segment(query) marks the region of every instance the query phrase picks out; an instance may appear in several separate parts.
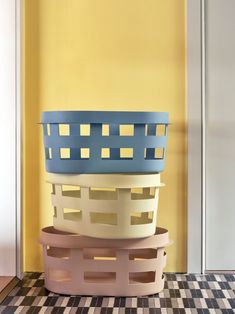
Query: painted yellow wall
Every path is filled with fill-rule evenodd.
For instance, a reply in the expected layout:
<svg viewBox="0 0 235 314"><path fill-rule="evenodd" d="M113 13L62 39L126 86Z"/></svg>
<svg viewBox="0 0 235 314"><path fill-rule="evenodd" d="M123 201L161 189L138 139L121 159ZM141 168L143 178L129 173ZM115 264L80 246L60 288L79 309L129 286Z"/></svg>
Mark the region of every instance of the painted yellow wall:
<svg viewBox="0 0 235 314"><path fill-rule="evenodd" d="M39 124L41 110L136 110L169 111L172 126L170 127L166 167L161 180L167 184L160 192L160 200L157 224L168 228L174 243L168 250L168 263L166 271L186 271L186 137L185 74L185 0L32 0L25 0L24 11L24 140L24 271L42 271L41 251L37 241L40 228L52 224L52 209L50 203L50 186L45 182L46 178L42 140L42 134Z"/></svg>

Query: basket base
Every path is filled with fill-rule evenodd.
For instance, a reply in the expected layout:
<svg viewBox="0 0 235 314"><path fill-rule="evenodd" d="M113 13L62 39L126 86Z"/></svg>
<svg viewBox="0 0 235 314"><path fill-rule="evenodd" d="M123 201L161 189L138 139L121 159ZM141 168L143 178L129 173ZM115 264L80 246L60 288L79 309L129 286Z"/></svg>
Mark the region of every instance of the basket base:
<svg viewBox="0 0 235 314"><path fill-rule="evenodd" d="M112 278L106 280L105 285L103 279L91 278L92 284L96 280L97 280L92 289L91 283L87 284L80 285L75 287L72 287L65 282L62 284L56 285L55 283L45 279L45 285L46 289L50 291L58 294L71 295L97 296L124 297L134 297L150 295L156 294L162 291L164 287L165 276L163 275L161 280L157 283L145 284L134 281L131 281L129 285L124 287L117 287L117 285L112 283ZM104 285L100 285L101 282Z"/></svg>

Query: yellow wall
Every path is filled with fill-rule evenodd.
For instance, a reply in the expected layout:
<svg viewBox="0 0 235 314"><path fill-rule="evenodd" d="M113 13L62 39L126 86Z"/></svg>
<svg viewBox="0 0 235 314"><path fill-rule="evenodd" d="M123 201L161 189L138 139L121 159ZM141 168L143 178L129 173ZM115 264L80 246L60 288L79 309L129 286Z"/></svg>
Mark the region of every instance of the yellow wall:
<svg viewBox="0 0 235 314"><path fill-rule="evenodd" d="M161 180L167 184L160 192L159 214L158 225L168 228L175 244L168 249L168 263L166 271L186 271L186 135L185 126L186 122L185 89L185 0L32 0L24 0L24 101L25 105L24 116L24 242L25 246L24 259L24 270L29 271L38 271L42 269L41 252L37 241L40 228L52 224L52 209L50 203L50 186L45 183L46 176L42 143L42 134L39 124L41 110L100 110L136 110L169 111L170 119L173 124L170 128L166 167Z"/></svg>

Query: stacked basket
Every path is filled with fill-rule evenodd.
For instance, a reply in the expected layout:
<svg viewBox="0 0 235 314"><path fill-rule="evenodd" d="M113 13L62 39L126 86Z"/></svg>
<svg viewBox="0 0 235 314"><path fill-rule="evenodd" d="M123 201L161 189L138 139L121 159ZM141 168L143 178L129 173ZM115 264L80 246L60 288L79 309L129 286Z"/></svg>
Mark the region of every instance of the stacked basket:
<svg viewBox="0 0 235 314"><path fill-rule="evenodd" d="M160 174L164 169L168 122L168 114L153 112L111 112L79 111L56 111L43 113L42 118L45 151L48 180L52 186L52 204L54 208L53 227L42 228L40 240L43 246L43 251L45 271L45 284L46 288L57 293L91 295L134 296L157 293L163 289L164 281L163 269L166 263L165 247L170 243L167 230L162 228L156 228L159 189L162 185L160 181Z"/></svg>

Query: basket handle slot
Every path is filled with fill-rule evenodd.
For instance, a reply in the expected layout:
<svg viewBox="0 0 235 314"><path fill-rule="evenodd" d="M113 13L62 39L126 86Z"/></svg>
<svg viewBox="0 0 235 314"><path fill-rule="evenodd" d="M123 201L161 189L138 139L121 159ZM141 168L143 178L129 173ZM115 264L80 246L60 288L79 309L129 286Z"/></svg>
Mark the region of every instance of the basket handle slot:
<svg viewBox="0 0 235 314"><path fill-rule="evenodd" d="M162 147L158 147L156 148L145 148L144 153L144 158L147 160L160 160L164 159L164 148Z"/></svg>
<svg viewBox="0 0 235 314"><path fill-rule="evenodd" d="M145 127L145 136L166 136L167 132L167 124L146 124Z"/></svg>
<svg viewBox="0 0 235 314"><path fill-rule="evenodd" d="M154 211L150 211L146 212L132 212L130 216L130 221L131 225L138 225L149 224L153 223L153 221Z"/></svg>
<svg viewBox="0 0 235 314"><path fill-rule="evenodd" d="M156 188L154 187L147 187L143 188L132 188L131 191L131 199L134 200L150 199L154 199L155 198Z"/></svg>
<svg viewBox="0 0 235 314"><path fill-rule="evenodd" d="M86 248L84 249L83 250L83 257L84 259L95 260L104 260L113 261L117 260L116 253L117 252L113 249L104 249L90 248Z"/></svg>
<svg viewBox="0 0 235 314"><path fill-rule="evenodd" d="M61 188L62 196L73 197L77 198L81 198L81 190L80 186L68 185L62 185Z"/></svg>
<svg viewBox="0 0 235 314"><path fill-rule="evenodd" d="M46 249L47 255L47 256L52 257L54 257L62 259L69 259L71 256L71 249L67 248L62 248L54 247L47 245Z"/></svg>
<svg viewBox="0 0 235 314"><path fill-rule="evenodd" d="M156 274L154 271L149 271L145 272L130 272L129 275L129 284L144 283L148 283L155 282L155 278Z"/></svg>
<svg viewBox="0 0 235 314"><path fill-rule="evenodd" d="M63 216L65 220L77 221L81 221L82 219L82 211L80 209L64 208L63 209Z"/></svg>
<svg viewBox="0 0 235 314"><path fill-rule="evenodd" d="M134 250L130 250L129 256L129 260L141 260L156 259L157 257L157 249L138 249Z"/></svg>

